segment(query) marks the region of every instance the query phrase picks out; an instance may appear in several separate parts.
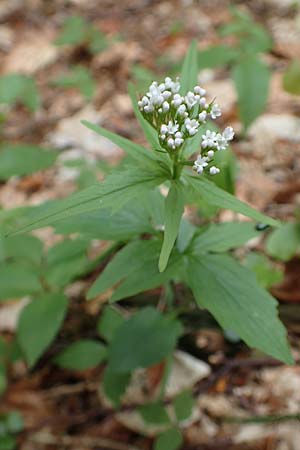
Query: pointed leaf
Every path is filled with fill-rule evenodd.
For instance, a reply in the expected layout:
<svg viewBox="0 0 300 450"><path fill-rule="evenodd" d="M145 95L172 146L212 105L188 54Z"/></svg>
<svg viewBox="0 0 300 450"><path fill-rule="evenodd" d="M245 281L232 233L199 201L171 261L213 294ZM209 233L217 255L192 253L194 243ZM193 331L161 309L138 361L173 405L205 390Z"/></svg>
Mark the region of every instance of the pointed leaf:
<svg viewBox="0 0 300 450"><path fill-rule="evenodd" d="M167 177L163 169L155 171L148 171L145 169L128 169L121 172L112 174L101 184L92 186L65 199L48 204L45 204L40 207L29 212L25 222L16 232L26 232L34 229L53 225L62 220L79 214L88 212L103 208L111 208L114 212L130 200L152 189L157 185L161 184Z"/></svg>
<svg viewBox="0 0 300 450"><path fill-rule="evenodd" d="M285 223L280 227L273 231L268 237L266 244L266 249L268 254L283 261L287 261L293 257L296 253L300 251L300 223Z"/></svg>
<svg viewBox="0 0 300 450"><path fill-rule="evenodd" d="M232 74L233 79L235 83L238 94L238 103L240 116L246 130L256 118L264 111L268 95L270 75L270 71L266 65L261 61L260 61L256 55L252 55L243 60L234 67Z"/></svg>
<svg viewBox="0 0 300 450"><path fill-rule="evenodd" d="M101 362L105 360L107 355L107 351L105 346L99 342L87 339L82 339L72 344L57 356L55 358L55 363L59 366L66 369L77 370L87 370L98 366Z"/></svg>
<svg viewBox="0 0 300 450"><path fill-rule="evenodd" d="M152 152L137 144L125 138L95 124L93 124L85 120L81 121L81 123L88 128L92 130L98 134L108 139L112 142L120 147L134 159L142 164L149 163L151 164L154 159L155 161L155 156Z"/></svg>
<svg viewBox="0 0 300 450"><path fill-rule="evenodd" d="M224 223L226 222L218 224L212 224L204 231L194 239L192 247L192 252L196 254L208 252L225 252L231 249L239 247L254 237L259 236L261 232L257 230L254 223L250 222L232 222Z"/></svg>
<svg viewBox="0 0 300 450"><path fill-rule="evenodd" d="M176 344L178 337L181 332L181 326L179 322L173 318L167 317L163 315L157 310L152 307L148 307L142 309L119 327L109 347L109 357L108 366L111 371L119 373L126 373L134 370L138 368L145 368L160 362L172 352ZM134 351L128 351L128 349L134 349Z"/></svg>
<svg viewBox="0 0 300 450"><path fill-rule="evenodd" d="M196 191L206 201L211 204L222 208L231 210L249 217L257 221L274 226L279 226L279 222L261 213L245 203L239 200L235 197L227 192L219 188L213 183L205 178L200 176L197 178L193 176L187 176L186 180Z"/></svg>
<svg viewBox="0 0 300 450"><path fill-rule="evenodd" d="M178 234L178 231L181 219L184 209L184 201L182 193L182 186L177 182L173 182L169 191L165 204L165 224L164 239L160 255L159 262L159 271L163 272L167 266L169 258Z"/></svg>
<svg viewBox="0 0 300 450"><path fill-rule="evenodd" d="M197 84L198 66L198 60L197 41L193 40L186 54L183 64L181 72L181 76L180 80L181 86L180 92L184 95L189 91L193 89L193 87Z"/></svg>
<svg viewBox="0 0 300 450"><path fill-rule="evenodd" d="M57 334L66 314L68 303L67 298L61 294L46 294L41 297L32 301L22 310L17 329L17 337L19 344L23 351L29 366L32 367L51 343Z"/></svg>
<svg viewBox="0 0 300 450"><path fill-rule="evenodd" d="M183 439L182 434L180 430L176 428L171 428L164 432L159 435L156 439L154 445L154 450L178 450L182 447Z"/></svg>
<svg viewBox="0 0 300 450"><path fill-rule="evenodd" d="M288 364L292 364L293 360L286 338L286 330L278 318L277 304L276 300L257 284L254 274L239 264L233 259L226 255L211 255L207 254L200 257L192 257L187 268L187 281L192 290L199 307L208 309L225 330L229 329L233 331L239 336L251 347L257 348L270 355Z"/></svg>

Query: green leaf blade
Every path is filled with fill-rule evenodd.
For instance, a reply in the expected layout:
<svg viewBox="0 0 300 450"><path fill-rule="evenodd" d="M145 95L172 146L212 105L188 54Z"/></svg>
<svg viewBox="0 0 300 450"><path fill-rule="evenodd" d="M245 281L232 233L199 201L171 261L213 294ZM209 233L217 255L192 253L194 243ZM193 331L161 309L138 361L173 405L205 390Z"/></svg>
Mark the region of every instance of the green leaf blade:
<svg viewBox="0 0 300 450"><path fill-rule="evenodd" d="M181 219L184 209L184 203L182 191L182 186L177 182L173 182L169 191L165 204L165 225L164 238L162 247L159 259L159 271L162 272L166 269L170 255L177 237Z"/></svg>
<svg viewBox="0 0 300 450"><path fill-rule="evenodd" d="M99 342L87 339L82 339L72 344L57 356L54 361L59 366L63 368L73 370L77 370L81 371L91 369L97 366L106 359L107 355L107 351L105 346Z"/></svg>
<svg viewBox="0 0 300 450"><path fill-rule="evenodd" d="M224 329L230 329L238 335L251 347L257 348L270 355L288 364L292 364L293 360L286 340L286 330L278 318L277 301L256 283L255 275L236 262L231 257L224 255L207 255L191 258L187 272L187 280L200 307L207 308Z"/></svg>
<svg viewBox="0 0 300 450"><path fill-rule="evenodd" d="M218 207L231 210L242 214L255 220L275 227L279 226L279 222L261 213L253 208L247 204L239 200L232 195L225 191L217 187L215 184L203 177L187 176L185 179L190 185L198 193L209 203Z"/></svg>
<svg viewBox="0 0 300 450"><path fill-rule="evenodd" d="M23 351L27 361L30 367L33 367L37 361L53 340L57 334L66 314L68 303L67 298L61 294L46 294L37 299L31 301L23 310L20 317L17 329L17 339Z"/></svg>
<svg viewBox="0 0 300 450"><path fill-rule="evenodd" d="M270 71L264 63L258 59L256 55L252 55L245 59L235 66L232 72L232 76L238 93L238 103L240 116L244 126L246 131L253 121L264 111L268 96L270 75Z"/></svg>
<svg viewBox="0 0 300 450"><path fill-rule="evenodd" d="M180 81L181 83L181 87L180 91L184 96L188 91L193 89L193 87L197 84L198 66L198 58L197 43L195 39L191 43L184 60L181 72L181 77Z"/></svg>

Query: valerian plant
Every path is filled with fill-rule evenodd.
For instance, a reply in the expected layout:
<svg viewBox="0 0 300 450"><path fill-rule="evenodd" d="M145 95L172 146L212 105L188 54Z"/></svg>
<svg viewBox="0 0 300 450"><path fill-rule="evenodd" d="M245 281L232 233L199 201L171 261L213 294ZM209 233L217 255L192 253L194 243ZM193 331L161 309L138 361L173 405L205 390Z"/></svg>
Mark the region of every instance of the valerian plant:
<svg viewBox="0 0 300 450"><path fill-rule="evenodd" d="M179 283L190 289L199 308L208 310L224 330L233 332L248 344L286 363L293 363L284 328L278 317L276 300L259 285L253 272L238 262L231 251L261 233L255 222L277 227L280 223L254 209L218 187L213 180L220 170L216 156L226 150L234 135L233 129L229 126L219 133L210 128L210 120L216 120L222 113L213 96L210 100L203 87L197 85L197 48L193 42L186 56L180 78L173 80L168 77L161 83L153 82L146 93L137 99L134 87L129 87L136 116L152 149L146 148L96 125L83 121L84 125L124 149L129 157L126 167L109 174L104 181L74 194L69 198L43 205L24 214L14 233L27 232L40 227L54 226L58 233L67 234L78 233L90 239L95 238L115 241L110 252L110 260L87 292L87 299L92 299L114 287L110 299L111 304L154 288L163 287L165 294L165 307L163 312L153 306L143 307L133 314L124 316L112 305L106 307L99 321L98 332L103 342L83 340L73 344L55 358L56 363L63 367L78 369L90 367L106 359L107 363L103 379L103 389L114 405L119 405L134 370L166 361L168 366L178 339L185 331L180 318L180 306L193 310L192 304L179 305L169 293L173 286ZM40 322L43 315L55 323L55 332L48 332L47 343L55 336L65 314L66 302L65 297L54 298L50 290L45 297L26 307L21 317L18 329L20 344L24 340L34 346L40 337L29 323ZM241 222L214 223L197 227L184 218L185 205L197 203L198 199L247 216L255 221ZM153 423L159 416L167 429L157 440L156 448L177 448L181 441L181 435L166 411L159 396L154 402L141 408L140 412L146 423ZM184 417L180 405L192 404L191 394L187 393L182 401L174 399L177 423ZM64 264L55 272L55 256L53 271L58 278ZM31 358L29 350L29 363L35 363L37 355ZM72 268L72 249L69 250L69 263ZM174 445L166 446L170 440ZM42 349L38 346L38 356Z"/></svg>

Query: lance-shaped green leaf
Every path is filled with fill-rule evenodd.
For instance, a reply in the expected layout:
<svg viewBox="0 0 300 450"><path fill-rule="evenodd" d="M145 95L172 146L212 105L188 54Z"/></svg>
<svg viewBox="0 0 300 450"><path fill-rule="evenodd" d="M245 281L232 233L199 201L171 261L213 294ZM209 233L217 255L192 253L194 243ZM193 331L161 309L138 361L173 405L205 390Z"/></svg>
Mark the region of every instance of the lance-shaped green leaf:
<svg viewBox="0 0 300 450"><path fill-rule="evenodd" d="M192 247L192 252L196 254L208 252L225 252L231 249L239 247L254 237L259 236L261 232L257 230L253 222L227 222L229 223L212 224L204 231L194 239Z"/></svg>
<svg viewBox="0 0 300 450"><path fill-rule="evenodd" d="M154 446L154 450L179 450L181 447L183 443L183 438L182 434L180 430L176 428L170 428L162 433L155 439Z"/></svg>
<svg viewBox="0 0 300 450"><path fill-rule="evenodd" d="M9 144L2 144L0 152L0 180L8 180L10 177L15 175L20 176L28 175L37 171L44 170L53 165L57 157L58 153L52 150L46 150L40 147L33 145L29 145L19 144L15 145Z"/></svg>
<svg viewBox="0 0 300 450"><path fill-rule="evenodd" d="M127 373L138 368L145 368L160 362L166 357L171 354L176 344L178 338L182 330L180 322L170 317L164 315L152 307L148 307L142 309L121 325L117 330L115 335L110 343L108 355L108 369L117 373ZM129 349L134 349L134 351L129 351Z"/></svg>
<svg viewBox="0 0 300 450"><path fill-rule="evenodd" d="M56 202L44 205L32 211L30 210L24 224L14 232L26 232L34 229L53 225L61 220L72 217L79 214L88 212L103 208L109 208L114 212L123 206L130 200L152 189L163 182L167 177L166 172L161 168L157 167L156 171L143 169L128 169L108 176L104 182L98 185L94 185L67 198Z"/></svg>
<svg viewBox="0 0 300 450"><path fill-rule="evenodd" d="M260 61L256 55L252 55L243 60L234 67L232 74L238 94L238 103L240 116L246 130L251 124L264 110L268 96L268 92L270 75L270 71L266 65L261 61Z"/></svg>
<svg viewBox="0 0 300 450"><path fill-rule="evenodd" d="M219 188L212 182L203 177L186 176L185 179L188 183L203 199L209 203L218 207L231 210L244 215L253 219L254 220L273 226L279 226L279 222L261 213L253 208L222 189Z"/></svg>
<svg viewBox="0 0 300 450"><path fill-rule="evenodd" d="M127 153L134 159L138 162L142 164L150 164L156 159L154 154L150 151L146 149L142 146L135 143L123 137L97 125L89 122L85 120L81 121L81 123L88 128L100 135L108 139L115 144L121 148Z"/></svg>
<svg viewBox="0 0 300 450"><path fill-rule="evenodd" d="M55 363L59 366L63 368L74 370L87 370L95 367L105 360L107 355L107 350L105 346L100 342L88 339L82 339L76 342L75 342L65 349L65 350L55 357Z"/></svg>
<svg viewBox="0 0 300 450"><path fill-rule="evenodd" d="M129 243L121 250L106 267L88 292L87 298L90 299L102 293L117 284L120 284L112 296L111 301L117 301L123 298L131 296L143 291L160 286L174 276L179 270L181 261L178 255L174 256L166 272L162 274L158 272L157 263L160 245L159 241L144 240L140 240Z"/></svg>
<svg viewBox="0 0 300 450"><path fill-rule="evenodd" d="M165 165L169 166L169 158L167 154L160 152L166 152L162 148L159 142L158 135L157 131L145 120L141 112L138 107L136 94L134 85L131 83L129 83L128 89L135 115L144 133L147 140L151 146L156 152L152 154L155 159L162 161Z"/></svg>
<svg viewBox="0 0 300 450"><path fill-rule="evenodd" d="M186 54L183 64L181 72L181 76L180 80L181 86L180 92L184 95L190 90L197 84L198 66L198 60L197 41L193 40Z"/></svg>
<svg viewBox="0 0 300 450"><path fill-rule="evenodd" d="M30 367L34 365L42 354L48 347L58 332L66 313L68 302L66 297L61 294L46 294L32 301L22 310L17 329L17 335L18 341L25 355L27 361Z"/></svg>
<svg viewBox="0 0 300 450"><path fill-rule="evenodd" d="M293 257L296 253L300 251L300 223L285 223L280 227L273 231L268 237L266 244L266 249L268 254L283 261L287 261Z"/></svg>
<svg viewBox="0 0 300 450"><path fill-rule="evenodd" d="M207 308L224 329L230 329L238 335L250 346L258 349L288 364L292 364L293 360L286 338L286 331L278 317L277 304L276 300L257 284L254 274L242 266L229 256L225 255L211 255L207 254L200 257L191 257L187 270L187 281L192 290L197 303L202 308Z"/></svg>
<svg viewBox="0 0 300 450"><path fill-rule="evenodd" d="M170 255L177 237L180 223L184 208L184 201L182 193L182 186L177 182L173 182L169 191L165 204L165 225L164 238L162 247L159 259L159 271L163 272L167 266Z"/></svg>

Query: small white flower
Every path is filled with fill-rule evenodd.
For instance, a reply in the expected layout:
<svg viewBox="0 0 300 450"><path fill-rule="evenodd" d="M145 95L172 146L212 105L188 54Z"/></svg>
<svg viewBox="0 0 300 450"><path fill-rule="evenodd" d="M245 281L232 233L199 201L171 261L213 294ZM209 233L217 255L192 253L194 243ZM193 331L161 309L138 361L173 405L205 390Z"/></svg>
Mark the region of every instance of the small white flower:
<svg viewBox="0 0 300 450"><path fill-rule="evenodd" d="M160 133L163 135L164 133L164 135L168 133L168 126L166 124L162 124L160 129Z"/></svg>
<svg viewBox="0 0 300 450"><path fill-rule="evenodd" d="M218 133L216 139L216 147L218 151L222 151L227 149L228 145L228 142L222 134Z"/></svg>
<svg viewBox="0 0 300 450"><path fill-rule="evenodd" d="M203 157L200 155L198 155L197 160L194 162L193 169L197 171L198 174L202 174L204 170L204 169L208 164L208 159L207 157Z"/></svg>
<svg viewBox="0 0 300 450"><path fill-rule="evenodd" d="M209 171L210 175L215 175L219 173L220 173L220 169L215 166L211 166L213 167L210 167Z"/></svg>
<svg viewBox="0 0 300 450"><path fill-rule="evenodd" d="M169 103L166 101L164 101L162 107L162 111L165 113L169 111L170 107Z"/></svg>
<svg viewBox="0 0 300 450"><path fill-rule="evenodd" d="M183 116L185 114L186 110L186 105L182 104L178 107L177 112L180 116Z"/></svg>
<svg viewBox="0 0 300 450"><path fill-rule="evenodd" d="M166 90L163 92L162 91L162 95L165 100L169 99L171 97L172 93L170 91Z"/></svg>
<svg viewBox="0 0 300 450"><path fill-rule="evenodd" d="M199 105L202 107L207 108L206 98L205 97L201 97L199 101Z"/></svg>
<svg viewBox="0 0 300 450"><path fill-rule="evenodd" d="M173 94L175 94L179 92L181 86L180 85L179 79L177 76L175 83L174 81L172 87L171 85L171 90Z"/></svg>
<svg viewBox="0 0 300 450"><path fill-rule="evenodd" d="M173 149L175 148L175 142L173 138L169 137L167 141L168 146Z"/></svg>
<svg viewBox="0 0 300 450"><path fill-rule="evenodd" d="M165 134L161 134L160 137L161 140L165 140L166 136Z"/></svg>
<svg viewBox="0 0 300 450"><path fill-rule="evenodd" d="M180 147L183 144L184 140L181 132L176 132L175 137L175 145L176 147Z"/></svg>
<svg viewBox="0 0 300 450"><path fill-rule="evenodd" d="M154 106L152 104L148 104L150 105L146 105L144 108L144 110L146 113L150 113L154 111Z"/></svg>
<svg viewBox="0 0 300 450"><path fill-rule="evenodd" d="M212 120L216 119L216 118L221 116L221 111L218 104L216 103L215 102L212 106L210 113L210 116Z"/></svg>
<svg viewBox="0 0 300 450"><path fill-rule="evenodd" d="M180 94L175 94L173 98L172 103L176 108L180 106L183 102L184 99L183 98Z"/></svg>
<svg viewBox="0 0 300 450"><path fill-rule="evenodd" d="M207 116L207 111L203 110L199 115L198 117L200 122L205 123Z"/></svg>
<svg viewBox="0 0 300 450"><path fill-rule="evenodd" d="M199 123L196 119L192 119L188 118L185 121L185 126L190 136L192 136L196 134L198 130L199 124Z"/></svg>
<svg viewBox="0 0 300 450"><path fill-rule="evenodd" d="M205 95L206 94L206 90L202 88L199 86L195 86L194 88L194 92L195 94L199 94L201 97Z"/></svg>
<svg viewBox="0 0 300 450"><path fill-rule="evenodd" d="M228 141L229 141L233 140L234 136L234 131L232 127L226 127L223 132L222 134L224 138Z"/></svg>
<svg viewBox="0 0 300 450"><path fill-rule="evenodd" d="M185 101L188 109L191 109L197 102L196 97L195 99L195 94L193 92L189 91L186 95L185 97Z"/></svg>
<svg viewBox="0 0 300 450"><path fill-rule="evenodd" d="M214 156L214 151L213 150L209 150L207 153L207 156L210 158L208 159L212 159Z"/></svg>
<svg viewBox="0 0 300 450"><path fill-rule="evenodd" d="M213 131L207 130L205 134L203 135L202 136L202 142L201 144L202 148L212 147L216 147L217 143L216 138L217 140L217 133Z"/></svg>
<svg viewBox="0 0 300 450"><path fill-rule="evenodd" d="M174 134L178 131L179 127L179 126L176 122L174 123L171 121L170 120L167 126L167 133L170 134Z"/></svg>

